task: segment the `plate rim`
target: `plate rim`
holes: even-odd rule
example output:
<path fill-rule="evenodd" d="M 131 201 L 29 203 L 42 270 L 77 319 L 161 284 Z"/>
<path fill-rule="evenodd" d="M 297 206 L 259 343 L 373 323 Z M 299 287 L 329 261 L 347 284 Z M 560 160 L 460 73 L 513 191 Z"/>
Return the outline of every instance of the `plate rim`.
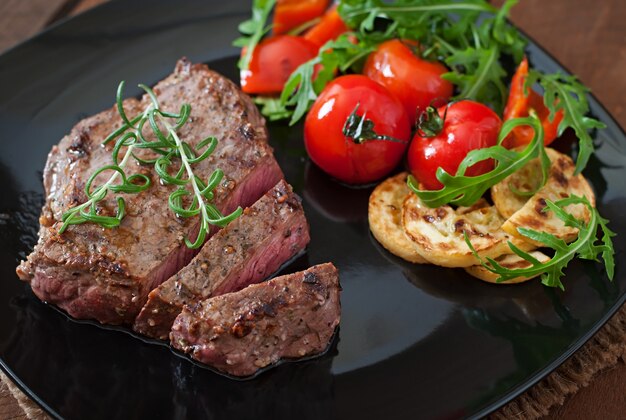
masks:
<path fill-rule="evenodd" d="M 568 360 L 590 340 L 626 303 L 626 289 L 619 298 L 592 327 L 557 357 L 543 368 L 537 371 L 522 383 L 505 393 L 496 401 L 487 404 L 468 416 L 469 419 L 479 419 L 493 413 L 512 401 L 537 384 L 557 369 Z M 8 55 L 28 44 L 36 41 L 68 23 L 100 12 L 105 9 L 125 3 L 120 0 L 109 0 L 73 16 L 66 16 L 56 21 L 51 25 L 1 52 L 0 59 L 4 59 Z M 15 386 L 39 406 L 42 410 L 55 419 L 63 420 L 63 417 L 52 408 L 27 386 L 6 364 L 4 360 L 0 357 L 0 370 L 12 381 Z M 563 71 L 568 75 L 576 75 L 547 49 L 533 37 L 509 19 L 506 19 L 508 23 L 515 27 L 530 43 L 535 48 L 545 55 Z M 590 105 L 597 107 L 609 117 L 624 138 L 626 138 L 626 130 L 615 117 L 597 97 L 591 90 L 586 94 L 588 99 L 591 99 Z"/>

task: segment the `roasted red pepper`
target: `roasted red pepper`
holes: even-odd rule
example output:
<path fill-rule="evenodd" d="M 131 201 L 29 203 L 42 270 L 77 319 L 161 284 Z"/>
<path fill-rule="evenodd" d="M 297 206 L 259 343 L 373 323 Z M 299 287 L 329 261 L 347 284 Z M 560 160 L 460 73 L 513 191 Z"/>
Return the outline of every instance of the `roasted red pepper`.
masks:
<path fill-rule="evenodd" d="M 283 35 L 268 38 L 259 43 L 253 52 L 249 68 L 241 71 L 241 87 L 244 92 L 252 94 L 275 94 L 280 93 L 292 72 L 299 66 L 317 55 L 318 48 L 315 44 L 300 37 Z"/>
<path fill-rule="evenodd" d="M 563 118 L 563 111 L 559 110 L 550 121 L 550 112 L 543 102 L 543 97 L 530 87 L 526 96 L 524 87 L 528 74 L 528 60 L 524 58 L 512 79 L 508 101 L 504 113 L 504 120 L 529 116 L 532 109 L 540 120 L 544 129 L 544 144 L 547 145 L 554 141 L 558 134 L 558 127 Z M 504 145 L 509 148 L 526 145 L 531 141 L 534 135 L 533 128 L 526 126 L 521 126 L 513 129 L 510 135 L 504 140 Z"/>
<path fill-rule="evenodd" d="M 312 42 L 320 47 L 330 40 L 334 40 L 342 34 L 348 31 L 348 28 L 341 18 L 335 5 L 322 18 L 320 22 L 309 30 L 303 37 Z"/>
<path fill-rule="evenodd" d="M 303 24 L 323 15 L 329 4 L 329 0 L 278 0 L 275 7 L 273 25 L 273 31 L 275 35 L 283 34 Z"/>

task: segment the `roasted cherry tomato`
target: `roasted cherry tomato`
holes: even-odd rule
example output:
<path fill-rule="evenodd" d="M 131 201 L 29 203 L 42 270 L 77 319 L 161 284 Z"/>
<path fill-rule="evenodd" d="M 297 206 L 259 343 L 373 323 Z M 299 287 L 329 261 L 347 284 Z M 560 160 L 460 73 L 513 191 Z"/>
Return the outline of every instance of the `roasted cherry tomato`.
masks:
<path fill-rule="evenodd" d="M 381 85 L 362 75 L 346 75 L 336 79 L 327 86 L 313 105 L 305 120 L 304 135 L 306 149 L 313 162 L 330 175 L 349 184 L 360 184 L 375 181 L 386 175 L 398 165 L 408 144 L 411 133 L 410 123 L 401 103 Z"/>
<path fill-rule="evenodd" d="M 411 172 L 426 190 L 440 190 L 443 186 L 436 177 L 436 171 L 440 167 L 450 174 L 455 174 L 461 162 L 471 150 L 490 147 L 497 144 L 497 140 L 502 123 L 497 114 L 488 107 L 480 103 L 468 100 L 464 100 L 452 104 L 447 107 L 441 107 L 436 110 L 431 108 L 427 110 L 429 116 L 427 119 L 431 126 L 436 125 L 434 136 L 430 137 L 423 137 L 423 130 L 418 130 L 411 143 L 408 154 L 408 161 Z M 476 176 L 492 170 L 494 163 L 490 161 L 483 161 L 475 164 L 467 169 L 465 176 Z"/>
<path fill-rule="evenodd" d="M 531 110 L 533 110 L 542 123 L 544 131 L 544 144 L 547 145 L 554 141 L 558 134 L 558 127 L 563 118 L 563 111 L 559 110 L 554 116 L 553 120 L 549 119 L 550 112 L 543 102 L 543 97 L 529 87 L 528 95 L 525 95 L 524 85 L 528 74 L 528 60 L 524 58 L 512 79 L 508 101 L 504 113 L 504 120 L 528 116 Z M 520 126 L 513 129 L 510 135 L 504 141 L 505 146 L 511 148 L 524 145 L 530 143 L 534 135 L 534 130 L 528 126 Z"/>
<path fill-rule="evenodd" d="M 329 4 L 329 0 L 278 0 L 275 7 L 273 23 L 273 31 L 276 35 L 285 33 L 324 14 Z"/>
<path fill-rule="evenodd" d="M 283 35 L 264 40 L 257 45 L 252 55 L 248 70 L 241 70 L 241 87 L 244 92 L 254 94 L 272 94 L 281 92 L 285 83 L 293 71 L 299 66 L 317 55 L 318 47 L 314 44 L 300 37 Z"/>
<path fill-rule="evenodd" d="M 433 100 L 440 99 L 442 104 L 448 101 L 453 92 L 453 85 L 439 76 L 448 71 L 446 67 L 440 63 L 427 61 L 417 57 L 409 46 L 404 42 L 396 39 L 381 44 L 376 51 L 369 56 L 366 62 L 363 73 L 373 80 L 383 85 L 403 103 L 410 121 L 414 123 L 418 113 L 426 109 Z"/>
<path fill-rule="evenodd" d="M 304 38 L 312 42 L 320 47 L 330 40 L 333 40 L 349 30 L 341 18 L 335 5 L 322 18 L 320 22 L 303 35 Z"/>

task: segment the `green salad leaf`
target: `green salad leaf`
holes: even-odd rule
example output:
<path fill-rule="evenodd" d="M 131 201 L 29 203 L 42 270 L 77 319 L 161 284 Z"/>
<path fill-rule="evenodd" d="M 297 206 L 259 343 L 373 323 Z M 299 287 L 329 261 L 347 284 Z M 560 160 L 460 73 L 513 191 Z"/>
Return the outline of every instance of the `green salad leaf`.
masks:
<path fill-rule="evenodd" d="M 608 221 L 601 217 L 597 209 L 593 207 L 587 198 L 573 195 L 567 198 L 554 202 L 546 200 L 547 207 L 543 211 L 551 211 L 568 226 L 579 230 L 578 238 L 570 244 L 551 234 L 526 228 L 517 228 L 520 234 L 535 241 L 537 241 L 554 250 L 554 255 L 549 261 L 542 263 L 529 254 L 509 242 L 510 249 L 516 254 L 531 264 L 529 268 L 515 269 L 509 269 L 502 266 L 491 258 L 482 259 L 476 252 L 466 234 L 465 241 L 483 267 L 499 276 L 498 283 L 518 277 L 530 277 L 540 275 L 543 284 L 550 287 L 557 287 L 564 289 L 561 279 L 564 275 L 563 271 L 571 260 L 577 257 L 586 260 L 598 261 L 600 255 L 604 263 L 608 278 L 612 280 L 614 276 L 614 250 L 612 239 L 616 234 L 608 228 Z M 587 207 L 590 213 L 590 218 L 587 223 L 574 217 L 563 209 L 571 204 L 581 204 Z M 602 235 L 599 241 L 597 236 L 600 231 Z"/>
<path fill-rule="evenodd" d="M 247 70 L 254 50 L 265 34 L 271 30 L 271 26 L 265 24 L 277 0 L 254 0 L 252 8 L 252 17 L 239 25 L 239 31 L 244 35 L 233 42 L 234 47 L 235 46 L 247 49 L 237 64 L 241 70 Z"/>
<path fill-rule="evenodd" d="M 415 52 L 425 59 L 444 62 L 450 71 L 441 76 L 456 86 L 454 100 L 471 99 L 488 105 L 501 114 L 508 97 L 507 76 L 503 63 L 508 60 L 516 64 L 522 60 L 527 39 L 506 20 L 511 10 L 519 0 L 506 0 L 500 8 L 495 7 L 486 0 L 339 0 L 338 12 L 352 31 L 321 47 L 316 57 L 300 66 L 292 73 L 279 98 L 257 98 L 264 115 L 271 120 L 289 119 L 291 125 L 301 120 L 328 83 L 341 74 L 360 71 L 365 60 L 381 43 L 394 38 L 413 40 L 420 43 Z M 551 113 L 550 118 L 562 110 L 565 116 L 559 125 L 558 134 L 571 127 L 580 141 L 575 173 L 580 173 L 585 167 L 594 148 L 590 130 L 604 128 L 604 123 L 587 116 L 589 106 L 586 96 L 588 90 L 575 77 L 558 74 L 545 74 L 530 69 L 527 85 L 539 84 L 543 90 L 544 101 Z M 246 47 L 246 52 L 240 60 L 240 68 L 246 69 L 255 46 L 270 29 L 266 22 L 276 0 L 254 0 L 252 18 L 240 25 L 240 30 L 245 36 L 235 41 L 235 45 Z"/>
<path fill-rule="evenodd" d="M 589 111 L 587 96 L 589 89 L 580 83 L 575 76 L 567 76 L 559 73 L 551 74 L 544 74 L 531 68 L 526 83 L 527 87 L 538 82 L 544 90 L 544 103 L 550 111 L 550 120 L 552 120 L 557 112 L 563 110 L 563 118 L 558 127 L 558 137 L 569 127 L 573 129 L 579 141 L 579 149 L 576 164 L 576 174 L 580 173 L 585 167 L 595 148 L 589 130 L 606 128 L 605 124 L 593 118 L 585 116 Z"/>
<path fill-rule="evenodd" d="M 442 189 L 434 191 L 419 189 L 418 182 L 413 176 L 409 176 L 407 183 L 410 189 L 417 194 L 422 202 L 429 207 L 435 208 L 447 204 L 452 204 L 462 206 L 469 206 L 473 204 L 492 186 L 498 183 L 524 166 L 534 158 L 540 157 L 541 161 L 543 178 L 541 186 L 546 182 L 550 161 L 544 149 L 544 137 L 543 128 L 539 120 L 535 117 L 528 117 L 508 120 L 503 125 L 498 138 L 498 144 L 488 148 L 472 150 L 462 161 L 455 175 L 449 174 L 442 167 L 438 168 L 436 175 L 438 180 L 444 185 Z M 521 151 L 510 150 L 502 146 L 502 142 L 514 128 L 526 124 L 534 129 L 534 136 L 531 142 Z M 483 161 L 491 159 L 495 161 L 494 169 L 484 174 L 476 176 L 465 176 L 466 169 L 479 162 Z"/>
<path fill-rule="evenodd" d="M 375 50 L 377 43 L 370 37 L 357 38 L 355 34 L 347 33 L 321 47 L 319 55 L 313 59 L 301 65 L 292 73 L 285 86 L 280 97 L 280 103 L 283 109 L 292 109 L 290 124 L 293 125 L 303 117 L 326 85 L 335 78 L 338 71 L 343 73 L 352 68 L 357 70 L 367 56 Z"/>

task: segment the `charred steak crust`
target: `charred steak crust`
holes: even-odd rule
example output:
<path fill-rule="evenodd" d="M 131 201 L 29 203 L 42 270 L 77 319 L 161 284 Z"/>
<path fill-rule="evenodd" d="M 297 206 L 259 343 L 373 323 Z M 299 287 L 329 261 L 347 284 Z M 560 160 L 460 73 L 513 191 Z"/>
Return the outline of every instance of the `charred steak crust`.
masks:
<path fill-rule="evenodd" d="M 146 304 L 136 319 L 134 327 L 135 331 L 156 338 L 167 339 L 175 318 L 182 310 L 183 306 L 210 297 L 239 290 L 251 284 L 260 282 L 275 272 L 287 261 L 303 250 L 310 240 L 308 226 L 301 203 L 301 199 L 293 192 L 290 185 L 282 180 L 251 207 L 245 209 L 244 214 L 212 237 L 204 246 L 198 255 L 185 267 L 150 293 Z"/>
<path fill-rule="evenodd" d="M 172 346 L 190 355 L 195 359 L 233 376 L 247 376 L 282 359 L 300 358 L 320 353 L 326 349 L 340 320 L 340 289 L 338 271 L 332 263 L 313 266 L 305 271 L 276 278 L 266 282 L 250 286 L 240 291 L 207 299 L 185 307 L 174 323 L 170 336 Z"/>
<path fill-rule="evenodd" d="M 102 142 L 108 134 L 122 124 L 115 107 L 81 121 L 50 152 L 44 173 L 44 185 L 47 197 L 40 219 L 41 226 L 39 240 L 30 256 L 17 269 L 18 276 L 29 284 L 40 299 L 57 305 L 76 318 L 97 320 L 103 323 L 115 324 L 132 323 L 145 302 L 149 292 L 189 262 L 195 253 L 184 246 L 183 238 L 197 231 L 196 218 L 180 219 L 173 216 L 167 205 L 167 198 L 176 186 L 160 186 L 151 168 L 135 166 L 133 170 L 142 171 L 153 179 L 153 187 L 140 194 L 124 195 L 128 212 L 120 227 L 108 230 L 90 223 L 72 226 L 62 235 L 58 234 L 62 214 L 71 207 L 85 201 L 84 184 L 94 170 L 111 162 L 111 145 L 102 148 Z M 219 166 L 226 175 L 216 191 L 215 203 L 222 212 L 227 213 L 239 206 L 249 206 L 283 177 L 267 141 L 267 133 L 263 119 L 254 105 L 232 82 L 203 65 L 193 64 L 184 59 L 178 62 L 174 72 L 154 87 L 163 109 L 177 112 L 183 102 L 192 106 L 189 122 L 179 131 L 182 138 L 193 146 L 209 135 L 219 138 L 219 145 L 211 156 L 194 167 L 197 175 L 205 179 Z M 128 116 L 138 115 L 150 101 L 145 95 L 141 100 L 129 99 L 123 102 Z M 114 213 L 114 196 L 109 196 L 98 208 L 102 215 Z"/>

